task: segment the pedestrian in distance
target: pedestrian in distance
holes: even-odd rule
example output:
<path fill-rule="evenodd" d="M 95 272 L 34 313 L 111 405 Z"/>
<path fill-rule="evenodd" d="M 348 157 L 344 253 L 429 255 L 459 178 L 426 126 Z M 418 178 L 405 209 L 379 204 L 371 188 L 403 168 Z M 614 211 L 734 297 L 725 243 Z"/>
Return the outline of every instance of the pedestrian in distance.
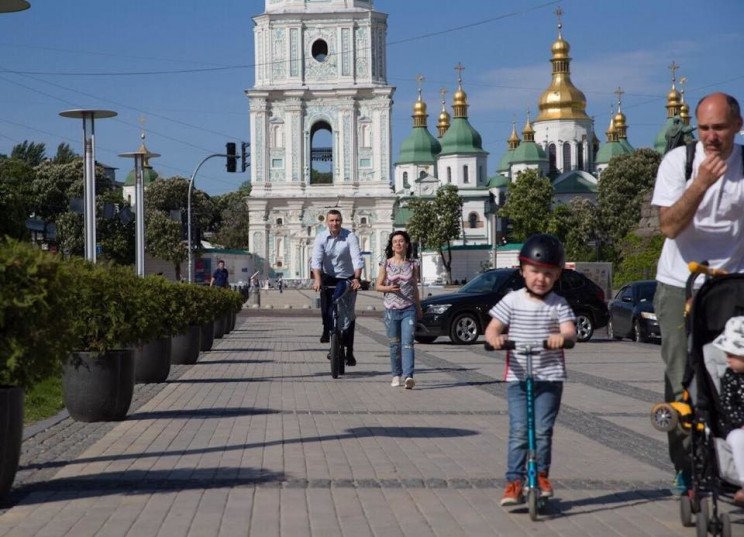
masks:
<path fill-rule="evenodd" d="M 225 267 L 225 263 L 223 260 L 219 260 L 217 269 L 214 272 L 210 283 L 210 287 L 216 286 L 219 287 L 226 288 L 229 286 L 228 281 L 229 272 Z"/>
<path fill-rule="evenodd" d="M 508 328 L 508 338 L 516 343 L 547 340 L 547 348 L 533 355 L 534 398 L 537 468 L 537 481 L 542 497 L 549 498 L 554 494 L 549 478 L 552 455 L 552 439 L 555 420 L 558 414 L 566 375 L 565 360 L 562 348 L 566 341 L 576 341 L 575 315 L 564 298 L 552 291 L 560 276 L 566 260 L 562 243 L 555 237 L 546 233 L 531 236 L 524 244 L 519 254 L 520 270 L 525 282 L 525 287 L 508 294 L 490 310 L 491 320 L 485 331 L 486 341 L 496 349 L 502 348 L 506 339 L 502 333 Z M 524 502 L 523 489 L 525 480 L 528 443 L 526 376 L 526 357 L 518 351 L 508 351 L 505 376 L 509 419 L 509 435 L 506 476 L 507 485 L 501 501 L 502 506 L 514 505 Z"/>
<path fill-rule="evenodd" d="M 283 280 L 281 276 L 279 276 L 277 280 L 277 287 L 281 295 L 283 292 Z"/>
<path fill-rule="evenodd" d="M 661 355 L 665 365 L 665 401 L 670 402 L 681 400 L 687 355 L 687 340 L 684 317 L 686 281 L 689 275 L 688 262 L 708 261 L 711 267 L 732 273 L 744 271 L 744 155 L 742 146 L 734 142 L 736 133 L 743 127 L 740 106 L 734 97 L 721 93 L 713 93 L 701 99 L 696 108 L 697 131 L 700 139 L 696 144 L 688 178 L 687 147 L 676 148 L 666 154 L 658 169 L 652 202 L 659 210 L 660 227 L 665 239 L 657 267 L 657 288 L 654 298 L 654 306 L 661 333 Z M 669 455 L 676 471 L 671 490 L 676 497 L 688 492 L 691 486 L 691 437 L 678 429 L 668 432 Z"/>
<path fill-rule="evenodd" d="M 326 229 L 318 234 L 314 242 L 311 264 L 314 291 L 320 292 L 323 329 L 320 342 L 325 343 L 330 341 L 334 289 L 327 289 L 335 286 L 340 282 L 351 279 L 350 285 L 353 292 L 349 299 L 351 308 L 355 306 L 356 292 L 361 287 L 360 276 L 364 265 L 357 236 L 351 231 L 342 227 L 342 216 L 339 210 L 331 209 L 325 216 Z M 347 366 L 356 366 L 356 360 L 353 352 L 355 325 L 355 321 L 351 321 L 348 329 L 344 331 L 342 344 L 345 348 L 345 361 Z"/>
<path fill-rule="evenodd" d="M 418 288 L 418 263 L 412 259 L 412 246 L 409 235 L 404 231 L 395 231 L 390 236 L 385 251 L 386 260 L 380 265 L 375 290 L 384 293 L 384 319 L 389 344 L 392 379 L 391 386 L 396 387 L 401 386 L 401 377 L 405 378 L 404 383 L 406 389 L 411 389 L 415 386 L 414 375 L 414 335 L 417 321 L 423 317 Z"/>

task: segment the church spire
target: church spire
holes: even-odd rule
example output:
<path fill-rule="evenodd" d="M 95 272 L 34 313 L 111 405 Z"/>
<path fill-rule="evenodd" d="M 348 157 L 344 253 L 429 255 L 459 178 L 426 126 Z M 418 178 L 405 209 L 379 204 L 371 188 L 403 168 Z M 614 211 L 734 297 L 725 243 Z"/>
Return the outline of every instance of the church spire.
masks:
<path fill-rule="evenodd" d="M 450 126 L 450 116 L 446 109 L 446 101 L 445 97 L 447 92 L 447 88 L 441 88 L 440 90 L 442 109 L 439 115 L 438 120 L 437 128 L 438 132 L 438 138 L 441 138 L 447 131 Z"/>
<path fill-rule="evenodd" d="M 455 68 L 458 72 L 458 88 L 454 94 L 453 99 L 453 106 L 454 118 L 467 118 L 467 110 L 468 106 L 467 101 L 467 95 L 462 88 L 462 71 L 466 69 L 459 61 Z"/>
<path fill-rule="evenodd" d="M 414 128 L 419 127 L 426 128 L 428 115 L 427 112 L 427 107 L 425 103 L 422 99 L 422 83 L 425 79 L 422 74 L 419 73 L 416 79 L 418 83 L 418 99 L 414 105 L 412 117 L 414 121 L 413 124 Z"/>
<path fill-rule="evenodd" d="M 672 72 L 672 88 L 667 95 L 667 102 L 666 106 L 667 110 L 667 118 L 671 118 L 680 115 L 681 99 L 681 95 L 677 90 L 675 85 L 676 79 L 676 72 L 680 67 L 673 61 L 671 65 L 668 67 Z"/>

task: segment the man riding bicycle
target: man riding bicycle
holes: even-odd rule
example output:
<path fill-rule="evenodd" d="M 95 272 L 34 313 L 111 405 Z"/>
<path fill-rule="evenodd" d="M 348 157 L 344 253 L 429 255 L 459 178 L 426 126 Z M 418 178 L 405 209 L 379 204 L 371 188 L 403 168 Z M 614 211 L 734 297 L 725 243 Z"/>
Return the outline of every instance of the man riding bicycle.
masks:
<path fill-rule="evenodd" d="M 327 289 L 328 286 L 335 287 L 338 281 L 352 278 L 351 287 L 353 291 L 357 291 L 361 286 L 360 279 L 363 263 L 357 236 L 349 230 L 341 227 L 342 221 L 341 213 L 335 209 L 330 209 L 326 216 L 326 230 L 318 234 L 314 244 L 311 265 L 314 278 L 313 289 L 321 292 L 321 309 L 323 325 L 323 330 L 320 340 L 321 344 L 329 341 L 332 325 L 333 289 Z M 351 366 L 357 365 L 353 352 L 355 323 L 353 320 L 348 329 L 344 332 L 343 345 L 346 349 L 345 353 L 346 365 Z M 356 293 L 348 298 L 355 304 Z"/>

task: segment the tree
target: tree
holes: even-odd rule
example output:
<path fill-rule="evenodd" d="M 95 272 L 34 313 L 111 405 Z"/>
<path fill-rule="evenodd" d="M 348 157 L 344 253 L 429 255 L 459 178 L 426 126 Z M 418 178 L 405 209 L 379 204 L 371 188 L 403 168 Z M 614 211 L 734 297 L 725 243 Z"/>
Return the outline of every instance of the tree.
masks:
<path fill-rule="evenodd" d="M 513 227 L 512 234 L 512 240 L 523 241 L 533 234 L 545 232 L 548 228 L 554 191 L 549 179 L 540 175 L 538 170 L 527 170 L 517 174 L 515 181 L 508 185 L 507 200 L 499 212 L 500 216 L 509 219 Z"/>
<path fill-rule="evenodd" d="M 643 196 L 653 187 L 657 170 L 662 157 L 656 151 L 646 148 L 641 148 L 632 153 L 623 155 L 617 155 L 612 158 L 601 176 L 598 188 L 598 213 L 600 230 L 612 244 L 617 245 L 632 230 L 636 227 L 640 219 Z"/>
<path fill-rule="evenodd" d="M 188 259 L 188 250 L 182 234 L 181 221 L 171 219 L 171 211 L 186 211 L 188 203 L 188 193 L 189 179 L 176 176 L 166 180 L 159 178 L 148 187 L 145 198 L 145 235 L 146 249 L 154 256 L 173 263 L 177 279 L 181 279 L 181 264 Z M 214 203 L 208 195 L 201 190 L 193 189 L 191 196 L 193 226 L 206 230 L 210 224 L 217 219 L 217 211 Z M 197 236 L 192 232 L 192 245 L 197 255 L 202 249 Z"/>
<path fill-rule="evenodd" d="M 249 211 L 245 200 L 246 194 L 240 190 L 212 198 L 220 215 L 214 226 L 213 242 L 229 249 L 247 249 L 249 245 L 249 235 L 248 231 L 249 219 Z"/>
<path fill-rule="evenodd" d="M 32 214 L 31 193 L 30 187 L 34 174 L 33 168 L 23 161 L 12 159 L 0 159 L 0 237 L 7 235 L 18 240 L 27 240 L 29 236 L 29 231 L 26 226 L 26 220 Z"/>
<path fill-rule="evenodd" d="M 20 144 L 15 145 L 12 149 L 11 153 L 11 157 L 25 162 L 33 167 L 37 166 L 42 163 L 45 157 L 45 144 L 32 142 L 26 140 Z"/>
<path fill-rule="evenodd" d="M 555 235 L 564 243 L 567 259 L 573 261 L 593 261 L 597 258 L 598 248 L 601 244 L 601 240 L 597 232 L 597 220 L 596 209 L 592 202 L 585 198 L 576 197 L 571 200 L 569 205 L 560 204 L 554 208 L 547 228 L 547 232 Z"/>
<path fill-rule="evenodd" d="M 438 251 L 446 270 L 448 283 L 451 282 L 451 264 L 452 258 L 451 241 L 460 238 L 463 200 L 459 194 L 456 186 L 449 184 L 438 188 L 434 200 L 418 198 L 408 202 L 408 207 L 413 212 L 407 225 L 407 229 L 414 242 L 421 242 L 424 248 L 432 248 Z"/>
<path fill-rule="evenodd" d="M 60 143 L 58 146 L 56 155 L 51 161 L 55 164 L 66 164 L 71 162 L 75 159 L 80 157 L 72 150 L 70 145 L 66 143 Z"/>

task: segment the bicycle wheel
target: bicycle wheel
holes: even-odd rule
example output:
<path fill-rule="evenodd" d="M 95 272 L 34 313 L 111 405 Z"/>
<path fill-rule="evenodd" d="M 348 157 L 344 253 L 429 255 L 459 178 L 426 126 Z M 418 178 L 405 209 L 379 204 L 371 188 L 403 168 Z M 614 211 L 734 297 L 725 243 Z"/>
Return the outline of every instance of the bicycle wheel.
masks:
<path fill-rule="evenodd" d="M 340 339 L 340 335 L 337 331 L 333 331 L 330 336 L 331 374 L 334 379 L 338 378 L 340 373 L 341 363 L 343 359 L 342 352 L 342 348 Z"/>

